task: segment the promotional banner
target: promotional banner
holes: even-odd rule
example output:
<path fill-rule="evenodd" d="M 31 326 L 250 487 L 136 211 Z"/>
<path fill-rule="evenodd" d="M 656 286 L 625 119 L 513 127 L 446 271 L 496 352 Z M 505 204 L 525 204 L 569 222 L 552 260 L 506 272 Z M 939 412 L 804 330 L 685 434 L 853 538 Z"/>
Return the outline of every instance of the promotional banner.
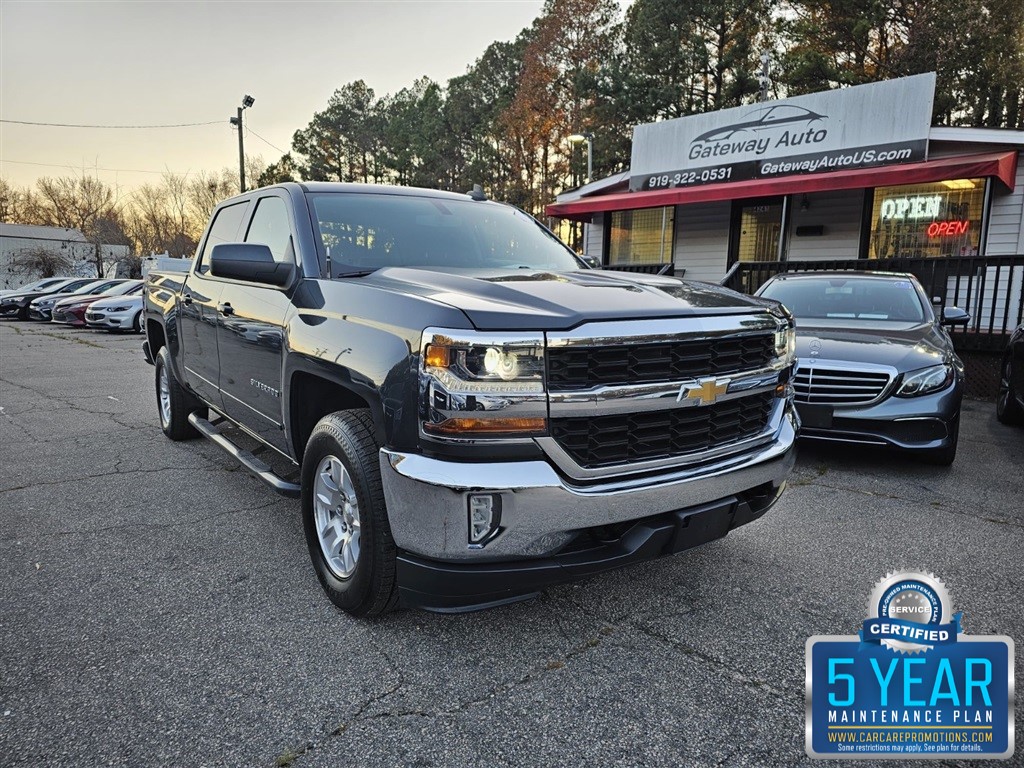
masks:
<path fill-rule="evenodd" d="M 669 188 L 807 173 L 815 173 L 926 160 L 935 84 L 934 72 L 920 75 L 684 117 L 637 126 L 634 131 L 630 185 L 632 191 Z"/>
<path fill-rule="evenodd" d="M 941 581 L 932 574 L 911 571 L 890 574 L 878 582 L 869 599 L 868 616 L 856 636 L 813 636 L 806 644 L 806 752 L 813 758 L 877 759 L 1008 758 L 1014 753 L 1014 641 L 1004 636 L 965 636 L 960 625 L 962 614 L 952 614 L 949 594 Z"/>

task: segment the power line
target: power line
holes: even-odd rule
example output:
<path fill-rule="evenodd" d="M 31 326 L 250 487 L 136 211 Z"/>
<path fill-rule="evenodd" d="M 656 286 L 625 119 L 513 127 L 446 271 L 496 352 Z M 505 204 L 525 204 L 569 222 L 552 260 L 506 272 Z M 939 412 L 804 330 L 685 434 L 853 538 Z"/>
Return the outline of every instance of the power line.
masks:
<path fill-rule="evenodd" d="M 92 166 L 81 166 L 73 164 L 57 164 L 15 160 L 11 160 L 6 158 L 1 158 L 0 164 L 9 163 L 35 166 L 61 168 L 73 170 L 82 167 L 89 170 L 115 172 L 145 173 L 162 175 L 168 173 L 173 173 L 177 175 L 188 175 L 188 173 L 182 174 L 167 170 L 158 171 L 156 170 L 107 168 Z"/>
<path fill-rule="evenodd" d="M 263 137 L 250 127 L 250 126 L 246 126 L 247 131 L 248 131 L 254 135 L 259 139 L 282 154 L 286 154 L 285 150 L 281 149 Z"/>
<path fill-rule="evenodd" d="M 175 124 L 135 125 L 108 125 L 86 124 L 67 124 L 18 120 L 0 119 L 0 123 L 7 123 L 24 125 L 69 128 L 104 129 L 155 129 L 189 127 L 213 125 L 224 123 L 224 120 Z"/>

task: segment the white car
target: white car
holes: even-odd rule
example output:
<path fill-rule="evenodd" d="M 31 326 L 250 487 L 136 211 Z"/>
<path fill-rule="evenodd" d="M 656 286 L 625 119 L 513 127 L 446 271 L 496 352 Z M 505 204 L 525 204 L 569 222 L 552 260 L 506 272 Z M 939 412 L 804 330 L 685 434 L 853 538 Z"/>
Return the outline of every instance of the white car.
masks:
<path fill-rule="evenodd" d="M 92 328 L 104 328 L 110 330 L 132 330 L 136 332 L 142 332 L 142 315 L 144 296 L 136 294 L 118 296 L 100 300 L 93 303 L 86 310 L 85 319 L 88 326 Z"/>

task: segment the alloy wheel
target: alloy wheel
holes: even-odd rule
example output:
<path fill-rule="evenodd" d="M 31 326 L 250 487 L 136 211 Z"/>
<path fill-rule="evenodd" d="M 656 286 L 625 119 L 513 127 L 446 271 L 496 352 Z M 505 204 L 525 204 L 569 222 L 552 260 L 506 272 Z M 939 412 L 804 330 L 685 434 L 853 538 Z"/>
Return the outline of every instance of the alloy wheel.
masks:
<path fill-rule="evenodd" d="M 331 454 L 322 459 L 316 471 L 314 486 L 314 521 L 322 554 L 328 567 L 335 576 L 341 579 L 351 578 L 358 563 L 360 551 L 360 519 L 358 503 L 352 478 L 340 460 Z"/>
<path fill-rule="evenodd" d="M 171 421 L 171 399 L 169 379 L 169 375 L 166 365 L 161 365 L 158 379 L 159 395 L 159 406 L 161 422 L 163 427 L 168 427 Z"/>

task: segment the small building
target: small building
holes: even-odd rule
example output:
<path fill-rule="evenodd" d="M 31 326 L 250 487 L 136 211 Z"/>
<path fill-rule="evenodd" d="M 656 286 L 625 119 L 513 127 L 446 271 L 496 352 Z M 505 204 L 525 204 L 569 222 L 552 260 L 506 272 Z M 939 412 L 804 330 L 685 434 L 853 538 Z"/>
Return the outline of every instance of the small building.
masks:
<path fill-rule="evenodd" d="M 96 244 L 89 242 L 79 229 L 0 223 L 0 290 L 14 288 L 37 279 L 43 276 L 38 267 L 43 258 L 25 258 L 34 253 L 41 255 L 48 252 L 55 256 L 54 262 L 60 265 L 59 273 L 71 276 L 88 276 L 96 274 Z M 116 268 L 116 264 L 130 254 L 129 246 L 101 244 L 99 248 L 103 260 L 105 276 Z M 36 267 L 31 266 L 31 262 L 36 262 Z"/>
<path fill-rule="evenodd" d="M 547 209 L 548 216 L 586 222 L 583 253 L 608 268 L 668 272 L 752 292 L 773 274 L 784 271 L 835 269 L 888 269 L 913 272 L 943 305 L 957 304 L 972 314 L 972 325 L 957 334 L 958 346 L 966 350 L 999 350 L 1024 313 L 1024 130 L 936 127 L 930 126 L 935 75 L 926 74 L 642 125 L 635 128 L 630 170 L 559 195 Z"/>

